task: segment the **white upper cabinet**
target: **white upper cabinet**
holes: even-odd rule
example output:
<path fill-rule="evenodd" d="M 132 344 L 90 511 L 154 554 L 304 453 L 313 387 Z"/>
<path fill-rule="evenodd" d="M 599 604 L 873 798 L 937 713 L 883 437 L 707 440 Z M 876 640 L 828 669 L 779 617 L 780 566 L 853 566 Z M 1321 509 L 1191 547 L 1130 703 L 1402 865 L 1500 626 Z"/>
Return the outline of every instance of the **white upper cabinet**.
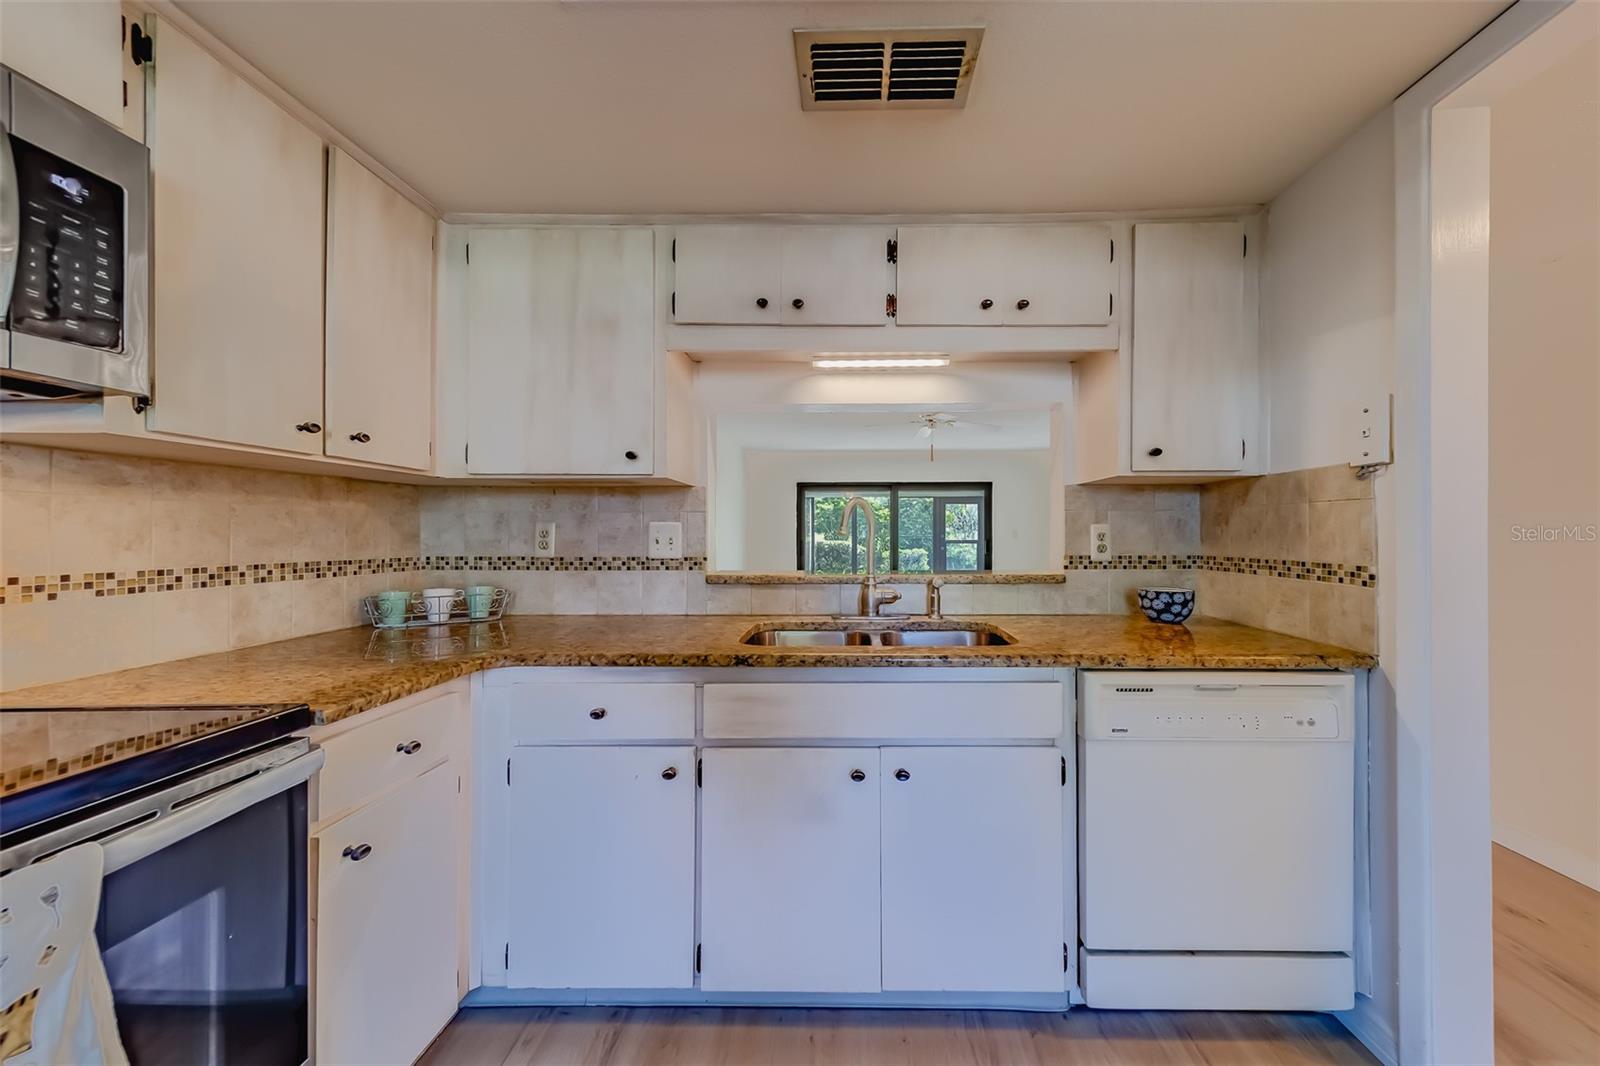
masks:
<path fill-rule="evenodd" d="M 153 215 L 153 404 L 147 416 L 151 430 L 286 451 L 323 453 L 323 310 L 324 146 L 318 136 L 163 20 L 155 31 L 158 60 L 147 100 Z"/>
<path fill-rule="evenodd" d="M 894 232 L 890 227 L 817 226 L 785 228 L 781 247 L 782 323 L 786 325 L 884 325 L 888 320 L 886 299 L 891 290 L 887 248 Z"/>
<path fill-rule="evenodd" d="M 336 147 L 329 150 L 327 242 L 326 375 L 326 455 L 414 469 L 428 469 L 431 455 L 432 395 L 433 219 Z"/>
<path fill-rule="evenodd" d="M 1236 221 L 1145 223 L 1134 226 L 1134 299 L 1132 336 L 1131 463 L 1134 472 L 1183 471 L 1238 471 L 1246 468 L 1257 394 L 1256 331 L 1244 226 Z"/>
<path fill-rule="evenodd" d="M 653 473 L 656 363 L 653 232 L 642 227 L 485 228 L 470 232 L 467 256 L 467 470 L 472 473 L 511 475 L 649 475 Z"/>
<path fill-rule="evenodd" d="M 899 228 L 896 323 L 901 326 L 1104 326 L 1114 319 L 1113 293 L 1118 285 L 1110 226 L 1088 223 L 1064 225 L 998 225 L 908 226 Z"/>
<path fill-rule="evenodd" d="M 673 255 L 675 274 L 673 304 L 674 321 L 682 323 L 777 325 L 780 321 L 781 291 L 782 232 L 778 227 L 729 225 L 681 227 L 674 239 Z"/>
<path fill-rule="evenodd" d="M 122 6 L 118 0 L 55 0 L 51 2 L 7 2 L 0 2 L 0 62 L 48 89 L 89 110 L 114 125 L 122 126 Z"/>
<path fill-rule="evenodd" d="M 887 321 L 886 298 L 892 288 L 887 246 L 895 231 L 888 226 L 726 226 L 684 226 L 677 230 L 674 249 L 675 266 L 673 320 L 681 324 L 756 325 L 884 325 Z"/>
<path fill-rule="evenodd" d="M 882 749 L 881 795 L 882 885 L 882 972 L 885 991 L 1061 992 L 1065 986 L 1063 951 L 1071 938 L 1065 931 L 1064 789 L 1060 773 L 1061 750 L 1053 747 L 909 747 Z"/>

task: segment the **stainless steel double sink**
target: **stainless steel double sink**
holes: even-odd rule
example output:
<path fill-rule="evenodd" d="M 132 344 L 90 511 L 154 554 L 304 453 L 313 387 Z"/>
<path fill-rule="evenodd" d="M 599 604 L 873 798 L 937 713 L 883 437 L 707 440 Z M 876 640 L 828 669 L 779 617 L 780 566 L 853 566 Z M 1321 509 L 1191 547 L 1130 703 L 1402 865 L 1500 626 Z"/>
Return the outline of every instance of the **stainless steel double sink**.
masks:
<path fill-rule="evenodd" d="M 980 624 L 961 628 L 892 627 L 887 623 L 876 625 L 865 620 L 861 623 L 822 628 L 804 628 L 760 627 L 743 638 L 742 644 L 769 647 L 833 647 L 866 648 L 1003 646 L 1013 644 L 1011 638 L 994 627 Z"/>

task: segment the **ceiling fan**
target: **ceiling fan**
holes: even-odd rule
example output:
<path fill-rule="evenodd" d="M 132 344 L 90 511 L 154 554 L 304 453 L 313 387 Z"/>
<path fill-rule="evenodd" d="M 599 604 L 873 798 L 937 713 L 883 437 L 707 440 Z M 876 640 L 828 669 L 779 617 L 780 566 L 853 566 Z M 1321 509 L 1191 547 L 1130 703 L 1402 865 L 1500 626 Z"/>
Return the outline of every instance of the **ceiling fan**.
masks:
<path fill-rule="evenodd" d="M 931 412 L 911 417 L 901 424 L 915 427 L 915 436 L 920 439 L 926 439 L 929 443 L 929 462 L 934 460 L 934 449 L 933 438 L 937 432 L 952 430 L 977 430 L 983 432 L 998 432 L 1002 427 L 995 424 L 965 420 L 943 412 Z M 872 428 L 891 428 L 892 424 L 882 424 Z"/>

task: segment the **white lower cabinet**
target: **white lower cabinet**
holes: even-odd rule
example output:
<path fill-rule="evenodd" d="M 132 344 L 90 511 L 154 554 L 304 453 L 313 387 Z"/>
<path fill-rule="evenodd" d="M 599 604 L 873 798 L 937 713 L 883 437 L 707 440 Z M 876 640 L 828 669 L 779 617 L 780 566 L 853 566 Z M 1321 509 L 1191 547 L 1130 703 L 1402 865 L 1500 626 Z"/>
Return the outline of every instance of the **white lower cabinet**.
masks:
<path fill-rule="evenodd" d="M 454 1014 L 457 1006 L 458 926 L 457 866 L 454 860 L 459 774 L 448 760 L 375 799 L 371 804 L 321 830 L 313 840 L 316 865 L 316 1060 L 328 1064 L 391 1064 L 412 1062 Z"/>
<path fill-rule="evenodd" d="M 515 747 L 510 758 L 509 872 L 514 889 L 506 956 L 508 984 L 514 988 L 688 988 L 694 980 L 695 755 L 693 747 L 569 747 Z"/>
<path fill-rule="evenodd" d="M 881 749 L 882 987 L 889 991 L 1061 992 L 1065 987 L 1064 843 L 1061 751 L 1053 747 L 909 747 Z"/>
<path fill-rule="evenodd" d="M 712 748 L 703 752 L 701 872 L 701 988 L 710 991 L 876 992 L 880 990 L 879 904 L 878 751 L 858 748 Z"/>

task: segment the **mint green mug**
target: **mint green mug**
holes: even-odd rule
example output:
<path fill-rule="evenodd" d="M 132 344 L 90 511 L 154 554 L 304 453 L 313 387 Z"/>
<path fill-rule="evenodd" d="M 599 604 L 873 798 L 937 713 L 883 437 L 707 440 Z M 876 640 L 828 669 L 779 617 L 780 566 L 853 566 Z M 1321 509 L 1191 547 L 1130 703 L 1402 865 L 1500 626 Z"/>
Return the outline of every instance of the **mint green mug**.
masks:
<path fill-rule="evenodd" d="M 490 614 L 496 588 L 492 586 L 470 586 L 466 590 L 469 618 L 474 619 L 486 619 Z"/>
<path fill-rule="evenodd" d="M 398 626 L 403 624 L 407 619 L 411 597 L 411 592 L 404 590 L 387 590 L 379 593 L 377 597 L 379 619 L 381 624 L 387 626 Z"/>

